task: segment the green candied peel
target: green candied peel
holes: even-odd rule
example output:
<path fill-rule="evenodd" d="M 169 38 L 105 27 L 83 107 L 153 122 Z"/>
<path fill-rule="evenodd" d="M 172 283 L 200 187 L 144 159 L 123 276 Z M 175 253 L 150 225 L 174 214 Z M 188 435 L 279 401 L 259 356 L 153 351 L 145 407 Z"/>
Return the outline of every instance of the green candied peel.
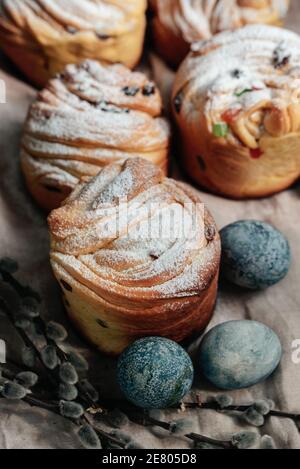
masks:
<path fill-rule="evenodd" d="M 213 132 L 214 136 L 219 137 L 226 137 L 228 134 L 229 130 L 229 126 L 225 122 L 221 122 L 213 125 Z"/>

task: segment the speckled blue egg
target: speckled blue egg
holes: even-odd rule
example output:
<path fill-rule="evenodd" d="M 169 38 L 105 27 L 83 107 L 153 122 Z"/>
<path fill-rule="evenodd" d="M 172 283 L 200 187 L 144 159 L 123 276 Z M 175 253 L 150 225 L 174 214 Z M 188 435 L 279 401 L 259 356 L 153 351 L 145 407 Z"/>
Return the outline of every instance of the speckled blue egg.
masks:
<path fill-rule="evenodd" d="M 147 409 L 158 409 L 167 408 L 178 403 L 190 389 L 192 385 L 194 372 L 193 365 L 189 356 L 181 346 L 170 340 L 158 337 L 148 337 L 136 341 L 123 352 L 118 361 L 118 381 L 121 389 L 126 398 L 137 406 Z"/>
<path fill-rule="evenodd" d="M 236 320 L 223 323 L 210 330 L 205 336 L 200 345 L 200 366 L 202 372 L 207 379 L 218 388 L 231 390 L 245 388 L 263 381 L 271 375 L 278 365 L 281 359 L 282 353 L 282 349 L 280 341 L 274 331 L 265 325 L 255 321 L 243 320 Z"/>
<path fill-rule="evenodd" d="M 266 288 L 278 282 L 285 277 L 289 269 L 291 261 L 291 256 L 289 244 L 285 237 L 279 231 L 269 224 L 263 222 L 250 220 L 248 221 L 239 221 L 229 225 L 221 230 L 222 252 L 222 273 L 225 278 L 233 283 L 243 287 L 256 290 Z"/>

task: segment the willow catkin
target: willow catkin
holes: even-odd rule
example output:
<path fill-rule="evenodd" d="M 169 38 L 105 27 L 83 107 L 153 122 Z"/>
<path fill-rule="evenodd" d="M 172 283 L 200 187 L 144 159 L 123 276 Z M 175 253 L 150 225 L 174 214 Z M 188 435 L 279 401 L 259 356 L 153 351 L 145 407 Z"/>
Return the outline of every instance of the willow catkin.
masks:
<path fill-rule="evenodd" d="M 77 383 L 78 381 L 78 375 L 75 368 L 74 367 L 71 363 L 67 362 L 62 364 L 61 364 L 59 368 L 59 375 L 61 380 L 65 383 L 73 385 Z"/>
<path fill-rule="evenodd" d="M 17 383 L 8 381 L 6 382 L 5 382 L 2 388 L 1 393 L 6 399 L 13 400 L 18 400 L 22 399 L 27 395 L 28 391 L 26 388 Z"/>
<path fill-rule="evenodd" d="M 41 358 L 44 364 L 47 368 L 51 370 L 55 369 L 58 365 L 59 362 L 57 354 L 55 347 L 51 345 L 46 345 L 41 351 Z"/>
<path fill-rule="evenodd" d="M 76 387 L 76 386 L 67 383 L 61 382 L 59 385 L 58 391 L 58 395 L 61 400 L 70 401 L 76 400 L 78 396 L 78 391 Z"/>
<path fill-rule="evenodd" d="M 89 368 L 89 364 L 82 354 L 81 354 L 77 352 L 71 351 L 67 353 L 68 359 L 68 361 L 79 371 L 87 371 Z"/>
<path fill-rule="evenodd" d="M 247 423 L 256 427 L 260 427 L 264 425 L 265 420 L 263 415 L 256 410 L 252 405 L 251 407 L 246 410 L 243 414 L 243 417 L 244 419 Z"/>
<path fill-rule="evenodd" d="M 85 425 L 80 428 L 78 432 L 78 436 L 83 446 L 87 449 L 101 449 L 102 447 L 100 440 L 97 434 L 93 428 L 89 425 Z"/>
<path fill-rule="evenodd" d="M 63 417 L 74 419 L 78 419 L 84 414 L 84 410 L 81 404 L 79 404 L 75 402 L 61 400 L 59 403 L 59 407 L 60 413 Z"/>
<path fill-rule="evenodd" d="M 47 323 L 46 328 L 46 335 L 47 337 L 55 342 L 62 342 L 67 338 L 68 334 L 65 328 L 65 327 L 58 323 L 53 321 L 51 321 Z"/>
<path fill-rule="evenodd" d="M 25 372 L 21 372 L 16 375 L 16 379 L 18 383 L 26 388 L 30 388 L 36 385 L 39 379 L 37 374 L 33 372 L 29 371 L 23 371 Z"/>
<path fill-rule="evenodd" d="M 232 444 L 238 448 L 239 449 L 247 449 L 252 447 L 257 443 L 258 439 L 258 434 L 254 432 L 247 431 L 243 431 L 241 432 L 235 433 L 232 437 Z"/>

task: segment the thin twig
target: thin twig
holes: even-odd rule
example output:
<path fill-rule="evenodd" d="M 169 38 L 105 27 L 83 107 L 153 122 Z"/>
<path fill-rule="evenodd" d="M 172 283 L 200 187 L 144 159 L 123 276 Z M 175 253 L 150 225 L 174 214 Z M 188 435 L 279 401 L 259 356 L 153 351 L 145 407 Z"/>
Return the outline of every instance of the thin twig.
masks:
<path fill-rule="evenodd" d="M 196 409 L 194 408 L 212 410 L 224 412 L 244 412 L 253 406 L 253 404 L 243 405 L 230 405 L 223 408 L 216 402 L 207 402 L 203 403 L 191 402 L 185 402 L 184 404 L 185 408 Z M 267 416 L 275 416 L 281 418 L 289 418 L 293 420 L 300 420 L 300 414 L 291 412 L 281 411 L 275 409 L 271 409 Z"/>
<path fill-rule="evenodd" d="M 6 271 L 0 268 L 0 274 L 1 274 L 4 281 L 12 286 L 21 298 L 26 298 L 24 297 L 30 296 L 34 298 L 38 301 L 40 302 L 40 295 L 31 288 L 32 287 L 22 285 L 13 275 Z"/>
<path fill-rule="evenodd" d="M 193 441 L 198 442 L 204 442 L 210 444 L 214 446 L 220 447 L 224 449 L 237 449 L 237 447 L 230 441 L 226 441 L 218 440 L 205 436 L 194 433 L 190 433 L 185 435 L 185 437 Z"/>
<path fill-rule="evenodd" d="M 196 442 L 203 442 L 211 444 L 215 446 L 223 447 L 221 448 L 225 449 L 236 449 L 236 448 L 231 441 L 227 441 L 214 439 L 197 433 L 190 433 L 183 435 L 185 437 Z M 150 416 L 144 414 L 144 423 L 148 424 L 162 428 L 171 432 L 172 430 L 172 423 L 168 422 L 161 421 Z"/>

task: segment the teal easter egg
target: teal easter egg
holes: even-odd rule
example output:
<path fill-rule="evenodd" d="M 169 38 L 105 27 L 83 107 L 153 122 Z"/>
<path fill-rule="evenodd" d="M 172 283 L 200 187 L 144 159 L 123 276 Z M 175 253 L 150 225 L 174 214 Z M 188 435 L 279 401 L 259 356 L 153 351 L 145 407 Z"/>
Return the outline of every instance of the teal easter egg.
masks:
<path fill-rule="evenodd" d="M 135 342 L 126 349 L 120 357 L 118 363 L 118 382 L 123 393 L 127 399 L 137 406 L 146 409 L 159 409 L 171 407 L 179 402 L 191 388 L 194 374 L 193 365 L 189 356 L 185 350 L 178 344 L 168 339 L 157 337 L 146 337 Z"/>
<path fill-rule="evenodd" d="M 220 233 L 221 237 L 222 249 L 221 271 L 223 276 L 229 281 L 239 286 L 254 290 L 263 289 L 275 284 L 285 277 L 289 269 L 291 261 L 290 245 L 282 233 L 269 224 L 258 221 L 248 220 L 235 222 L 222 229 Z"/>
<path fill-rule="evenodd" d="M 226 389 L 231 390 L 245 388 L 263 381 L 271 375 L 280 363 L 282 352 L 281 342 L 275 332 L 264 324 L 255 321 L 241 320 L 229 321 L 219 325 L 210 330 L 204 337 L 200 345 L 199 355 L 200 367 L 203 374 L 212 384 L 221 389 Z"/>

